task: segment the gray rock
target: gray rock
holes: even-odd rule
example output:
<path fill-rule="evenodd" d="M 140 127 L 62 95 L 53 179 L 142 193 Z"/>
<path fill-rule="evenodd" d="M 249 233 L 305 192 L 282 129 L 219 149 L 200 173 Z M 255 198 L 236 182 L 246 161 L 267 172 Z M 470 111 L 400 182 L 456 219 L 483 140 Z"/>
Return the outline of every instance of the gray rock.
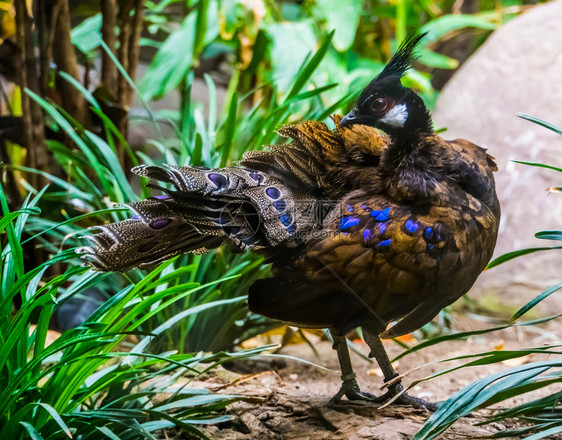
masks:
<path fill-rule="evenodd" d="M 562 243 L 535 239 L 534 232 L 549 229 L 562 229 L 562 194 L 548 194 L 547 187 L 562 185 L 562 173 L 516 164 L 513 160 L 547 163 L 558 167 L 562 167 L 562 137 L 546 129 L 517 117 L 516 112 L 531 114 L 562 128 L 562 2 L 553 2 L 537 6 L 509 22 L 494 33 L 478 51 L 463 65 L 444 89 L 437 103 L 434 119 L 436 128 L 446 127 L 445 138 L 464 138 L 488 149 L 497 160 L 499 171 L 496 175 L 498 192 L 502 207 L 502 219 L 495 257 L 510 251 L 531 247 L 558 245 Z M 515 309 L 544 289 L 562 280 L 562 250 L 535 253 L 515 260 L 484 273 L 473 290 L 482 295 L 487 295 Z M 562 313 L 562 291 L 547 300 L 542 306 L 542 312 Z"/>

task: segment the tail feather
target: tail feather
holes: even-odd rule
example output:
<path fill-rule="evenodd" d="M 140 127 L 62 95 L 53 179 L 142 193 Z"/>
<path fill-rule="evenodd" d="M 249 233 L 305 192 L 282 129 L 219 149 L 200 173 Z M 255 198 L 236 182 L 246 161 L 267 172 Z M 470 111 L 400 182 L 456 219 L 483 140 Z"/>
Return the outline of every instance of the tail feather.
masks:
<path fill-rule="evenodd" d="M 302 243 L 302 230 L 311 230 L 310 223 L 301 218 L 295 207 L 295 194 L 278 180 L 260 172 L 242 168 L 202 169 L 193 167 L 155 166 L 142 166 L 132 169 L 137 175 L 158 181 L 164 186 L 149 184 L 151 188 L 162 191 L 164 195 L 127 205 L 134 215 L 131 219 L 99 227 L 99 232 L 90 237 L 91 245 L 78 250 L 89 265 L 96 269 L 123 271 L 152 264 L 184 252 L 203 252 L 229 242 L 241 249 L 249 248 L 259 249 L 283 244 L 290 248 Z"/>
<path fill-rule="evenodd" d="M 189 252 L 201 253 L 221 245 L 226 237 L 208 236 L 202 235 L 192 226 L 180 219 L 172 216 L 158 218 L 151 216 L 154 220 L 146 222 L 139 218 L 133 218 L 112 224 L 96 227 L 100 232 L 86 237 L 90 242 L 90 246 L 80 248 L 76 251 L 83 256 L 85 263 L 96 270 L 111 271 L 125 271 L 135 267 L 145 267 L 165 260 L 181 253 Z M 140 203 L 152 202 L 155 200 L 147 200 Z M 157 210 L 161 210 L 160 204 L 158 203 Z"/>
<path fill-rule="evenodd" d="M 148 186 L 161 192 L 165 195 L 128 205 L 135 217 L 124 221 L 99 227 L 99 232 L 91 237 L 92 245 L 79 249 L 88 265 L 100 270 L 124 270 L 157 262 L 183 252 L 201 252 L 228 242 L 241 249 L 274 249 L 278 247 L 289 250 L 299 248 L 318 227 L 315 211 L 318 207 L 314 195 L 321 191 L 327 163 L 341 160 L 344 148 L 341 136 L 320 122 L 309 121 L 295 126 L 286 126 L 279 130 L 279 134 L 294 140 L 288 145 L 270 147 L 269 151 L 246 152 L 240 167 L 216 169 L 184 166 L 139 166 L 132 169 L 133 173 L 154 181 Z"/>

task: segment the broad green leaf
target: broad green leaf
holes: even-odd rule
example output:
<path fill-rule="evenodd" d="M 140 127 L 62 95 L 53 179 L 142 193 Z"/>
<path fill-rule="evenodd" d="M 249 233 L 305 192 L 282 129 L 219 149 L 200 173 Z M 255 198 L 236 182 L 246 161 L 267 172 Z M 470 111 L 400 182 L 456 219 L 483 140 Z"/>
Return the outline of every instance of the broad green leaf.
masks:
<path fill-rule="evenodd" d="M 89 56 L 93 56 L 92 52 L 100 46 L 101 38 L 102 14 L 97 14 L 84 20 L 72 30 L 70 35 L 72 43 L 83 53 Z"/>
<path fill-rule="evenodd" d="M 437 53 L 423 47 L 420 47 L 417 52 L 420 54 L 419 62 L 427 66 L 442 69 L 453 69 L 457 68 L 459 63 L 456 59 Z"/>
<path fill-rule="evenodd" d="M 316 52 L 317 41 L 312 28 L 312 23 L 308 21 L 296 22 L 275 23 L 265 26 L 264 29 L 271 42 L 269 49 L 269 54 L 272 65 L 271 74 L 276 86 L 278 93 L 284 94 L 293 86 L 294 80 L 303 64 L 309 55 Z"/>
<path fill-rule="evenodd" d="M 154 58 L 146 73 L 140 81 L 140 93 L 143 100 L 157 99 L 161 98 L 167 93 L 176 87 L 186 76 L 192 65 L 193 59 L 192 57 L 194 48 L 197 14 L 196 12 L 187 16 L 179 28 L 170 34 Z"/>
<path fill-rule="evenodd" d="M 30 423 L 21 421 L 20 423 L 26 430 L 30 436 L 31 440 L 44 440 L 44 439 L 36 428 L 32 425 Z"/>
<path fill-rule="evenodd" d="M 451 14 L 449 15 L 445 15 L 429 22 L 419 29 L 419 33 L 428 32 L 428 34 L 424 39 L 426 43 L 435 41 L 452 31 L 468 27 L 471 27 L 488 30 L 494 30 L 496 26 L 491 19 L 476 15 L 456 14 Z"/>
<path fill-rule="evenodd" d="M 121 440 L 121 438 L 112 432 L 108 427 L 104 426 L 99 426 L 101 427 L 96 427 L 96 429 L 112 440 Z"/>
<path fill-rule="evenodd" d="M 319 17 L 325 20 L 329 31 L 334 30 L 335 32 L 333 40 L 334 47 L 341 52 L 347 51 L 353 45 L 360 17 L 362 12 L 363 4 L 363 0 L 316 0 L 314 8 L 314 14 Z"/>
<path fill-rule="evenodd" d="M 476 409 L 486 406 L 486 402 L 490 401 L 495 395 L 514 387 L 545 372 L 551 368 L 562 366 L 562 361 L 544 361 L 527 364 L 494 374 L 474 382 L 458 392 L 442 404 L 439 408 L 427 421 L 420 431 L 414 436 L 412 440 L 427 440 L 434 439 L 443 432 L 459 418 L 469 414 Z"/>
<path fill-rule="evenodd" d="M 299 94 L 311 77 L 322 61 L 328 50 L 334 34 L 332 31 L 325 39 L 320 47 L 308 62 L 302 66 L 286 99 L 287 101 L 293 98 L 298 94 Z"/>

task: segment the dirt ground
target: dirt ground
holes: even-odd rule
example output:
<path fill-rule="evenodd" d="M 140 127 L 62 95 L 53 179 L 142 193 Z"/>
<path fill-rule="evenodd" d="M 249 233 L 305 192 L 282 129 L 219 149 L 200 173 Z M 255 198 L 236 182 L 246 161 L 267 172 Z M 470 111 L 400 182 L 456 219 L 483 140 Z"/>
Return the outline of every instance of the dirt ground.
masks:
<path fill-rule="evenodd" d="M 250 402 L 239 402 L 230 406 L 228 413 L 235 416 L 234 421 L 218 426 L 208 426 L 203 429 L 211 439 L 224 440 L 253 439 L 304 439 L 321 440 L 351 439 L 399 440 L 410 439 L 421 427 L 430 413 L 407 406 L 390 406 L 379 410 L 379 404 L 345 401 L 330 405 L 329 400 L 339 389 L 340 381 L 336 356 L 329 343 L 311 335 L 317 354 L 306 344 L 290 345 L 283 348 L 281 354 L 304 359 L 332 370 L 327 371 L 315 366 L 287 358 L 266 358 L 245 361 L 215 371 L 212 375 L 189 386 L 204 387 L 223 393 L 242 395 L 249 398 Z M 418 366 L 455 356 L 500 349 L 510 349 L 550 344 L 560 339 L 560 324 L 553 324 L 544 329 L 514 328 L 462 341 L 442 343 L 400 359 L 394 366 L 401 374 Z M 410 390 L 410 394 L 432 401 L 444 400 L 476 379 L 523 363 L 546 359 L 537 355 L 480 368 L 467 368 L 419 384 Z M 474 426 L 482 420 L 483 412 L 461 419 L 439 438 L 444 440 L 471 439 L 479 438 L 517 426 L 517 420 L 508 426 L 498 423 L 482 426 Z M 382 376 L 376 365 L 352 352 L 352 359 L 360 388 L 375 394 L 381 394 Z M 446 364 L 431 364 L 409 374 L 403 381 L 404 385 L 454 365 L 454 361 Z M 552 392 L 551 388 L 504 402 L 500 406 L 507 407 Z M 386 341 L 385 346 L 392 358 L 403 350 L 391 341 Z M 367 355 L 368 349 L 362 342 L 356 342 L 361 352 Z M 459 329 L 475 328 L 473 322 Z M 457 321 L 470 321 L 460 317 Z"/>

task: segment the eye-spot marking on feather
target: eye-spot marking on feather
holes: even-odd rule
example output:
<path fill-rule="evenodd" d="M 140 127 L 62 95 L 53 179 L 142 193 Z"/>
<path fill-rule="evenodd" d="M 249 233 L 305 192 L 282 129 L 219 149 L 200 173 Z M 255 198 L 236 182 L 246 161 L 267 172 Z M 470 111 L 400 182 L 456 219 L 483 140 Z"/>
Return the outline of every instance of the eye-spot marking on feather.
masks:
<path fill-rule="evenodd" d="M 259 184 L 262 184 L 264 181 L 265 180 L 263 175 L 258 172 L 254 170 L 247 170 L 249 171 L 248 173 L 251 178 Z"/>
<path fill-rule="evenodd" d="M 347 216 L 343 217 L 340 223 L 340 231 L 345 232 L 351 228 L 359 224 L 360 221 L 360 217 Z"/>
<path fill-rule="evenodd" d="M 389 220 L 390 218 L 390 214 L 389 216 L 390 211 L 390 207 L 389 207 L 382 210 L 375 210 L 371 211 L 370 215 L 375 221 L 379 221 L 383 222 Z"/>
<path fill-rule="evenodd" d="M 412 234 L 418 230 L 419 228 L 419 223 L 418 223 L 411 219 L 408 219 L 404 224 L 404 228 L 406 232 Z"/>
<path fill-rule="evenodd" d="M 137 251 L 141 253 L 147 252 L 154 248 L 157 244 L 157 242 L 151 242 L 142 245 L 137 248 Z"/>
<path fill-rule="evenodd" d="M 289 227 L 293 222 L 293 216 L 290 214 L 284 214 L 280 216 L 280 220 L 283 225 L 287 227 Z"/>
<path fill-rule="evenodd" d="M 286 202 L 282 199 L 281 199 L 274 202 L 273 203 L 273 207 L 274 205 L 275 209 L 281 213 L 282 213 L 286 210 L 287 206 Z"/>
<path fill-rule="evenodd" d="M 207 176 L 211 182 L 215 185 L 217 189 L 221 189 L 225 187 L 226 187 L 227 183 L 228 182 L 226 177 L 220 174 L 215 173 L 211 173 L 207 175 Z"/>
<path fill-rule="evenodd" d="M 159 219 L 155 220 L 148 225 L 153 229 L 161 229 L 167 226 L 171 221 L 171 219 L 165 218 L 163 219 Z"/>
<path fill-rule="evenodd" d="M 270 198 L 274 200 L 278 199 L 281 197 L 281 193 L 280 190 L 274 187 L 268 187 L 266 190 L 266 195 Z"/>

